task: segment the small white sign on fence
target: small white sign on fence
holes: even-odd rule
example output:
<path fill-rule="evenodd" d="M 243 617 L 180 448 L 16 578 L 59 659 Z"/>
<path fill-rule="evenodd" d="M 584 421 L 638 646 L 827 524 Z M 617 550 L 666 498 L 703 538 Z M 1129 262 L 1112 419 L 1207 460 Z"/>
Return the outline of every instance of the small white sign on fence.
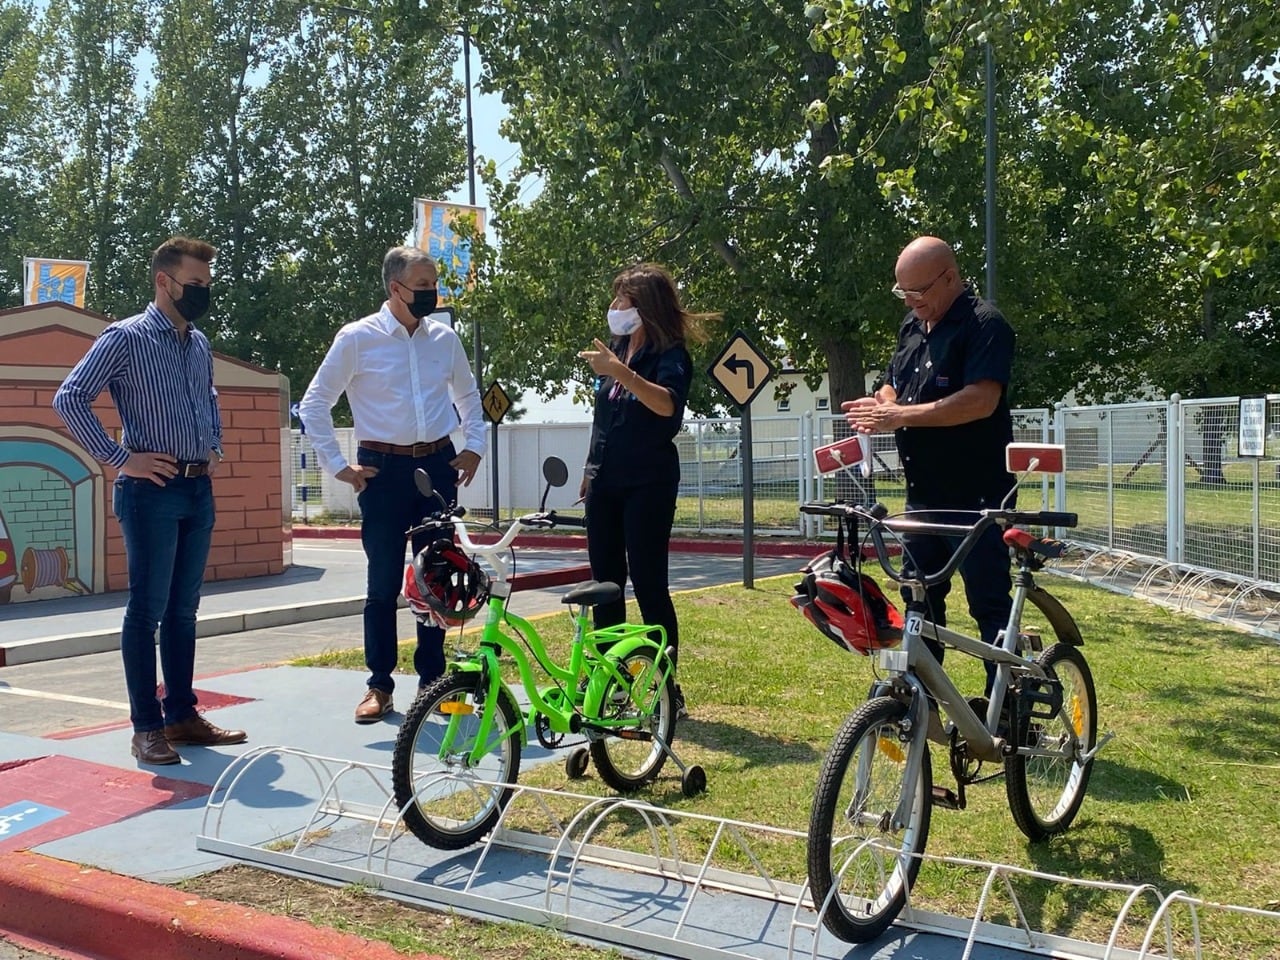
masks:
<path fill-rule="evenodd" d="M 1267 397 L 1242 397 L 1239 402 L 1239 420 L 1238 453 L 1240 457 L 1265 457 Z"/>

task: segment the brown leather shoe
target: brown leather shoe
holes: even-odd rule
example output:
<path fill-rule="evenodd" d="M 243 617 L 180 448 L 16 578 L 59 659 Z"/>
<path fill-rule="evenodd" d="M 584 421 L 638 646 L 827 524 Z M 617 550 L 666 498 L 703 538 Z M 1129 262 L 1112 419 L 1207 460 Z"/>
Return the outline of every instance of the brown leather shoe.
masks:
<path fill-rule="evenodd" d="M 181 759 L 166 738 L 162 729 L 134 733 L 131 743 L 131 752 L 141 763 L 151 765 L 166 765 L 179 763 Z"/>
<path fill-rule="evenodd" d="M 197 714 L 186 720 L 164 726 L 163 732 L 165 739 L 171 744 L 185 744 L 205 746 L 228 745 L 244 743 L 247 739 L 247 734 L 241 730 L 226 730 L 213 725 L 202 715 Z"/>
<path fill-rule="evenodd" d="M 377 722 L 393 710 L 392 694 L 375 688 L 370 687 L 355 710 L 355 722 L 359 724 L 367 724 Z"/>

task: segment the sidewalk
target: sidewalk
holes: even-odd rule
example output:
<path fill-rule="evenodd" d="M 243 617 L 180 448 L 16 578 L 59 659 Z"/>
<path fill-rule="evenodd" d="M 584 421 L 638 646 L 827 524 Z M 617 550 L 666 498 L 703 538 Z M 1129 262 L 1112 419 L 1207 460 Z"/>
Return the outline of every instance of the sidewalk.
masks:
<path fill-rule="evenodd" d="M 365 566 L 357 527 L 294 527 L 294 564 L 279 575 L 208 584 L 202 590 L 197 636 L 204 637 L 359 614 L 363 606 Z M 122 592 L 28 602 L 0 607 L 0 667 L 116 650 L 128 592 Z M 531 535 L 516 540 L 521 548 L 512 581 L 515 592 L 589 580 L 584 539 L 575 536 Z M 738 560 L 740 583 L 742 548 L 740 541 L 672 540 L 672 556 L 709 555 Z M 821 545 L 756 541 L 755 557 L 806 557 L 822 549 Z"/>
<path fill-rule="evenodd" d="M 181 748 L 182 764 L 157 768 L 139 766 L 129 755 L 130 733 L 116 650 L 126 594 L 23 603 L 0 610 L 0 931 L 0 935 L 22 944 L 121 960 L 234 956 L 244 960 L 346 957 L 390 958 L 401 955 L 383 945 L 217 902 L 194 901 L 163 885 L 225 866 L 233 861 L 197 850 L 193 839 L 204 831 L 207 798 L 219 776 L 245 752 L 270 744 L 386 765 L 399 721 L 358 727 L 350 719 L 364 677 L 351 671 L 287 666 L 301 652 L 359 647 L 364 565 L 356 531 L 309 529 L 294 542 L 294 564 L 284 575 L 208 586 L 201 603 L 198 697 L 216 724 L 250 731 L 249 747 Z M 524 616 L 560 610 L 560 586 L 588 578 L 581 538 L 542 539 L 517 555 L 516 581 L 523 589 L 512 600 Z M 243 825 L 257 843 L 272 837 L 320 798 L 316 783 L 277 768 L 251 790 L 253 802 Z M 672 545 L 673 590 L 742 581 L 741 544 L 716 545 L 722 553 L 682 541 Z M 792 555 L 756 558 L 757 577 L 794 572 L 817 547 L 772 545 L 767 550 Z M 412 693 L 402 677 L 396 704 L 404 710 Z M 412 636 L 412 619 L 402 610 L 401 636 Z"/>

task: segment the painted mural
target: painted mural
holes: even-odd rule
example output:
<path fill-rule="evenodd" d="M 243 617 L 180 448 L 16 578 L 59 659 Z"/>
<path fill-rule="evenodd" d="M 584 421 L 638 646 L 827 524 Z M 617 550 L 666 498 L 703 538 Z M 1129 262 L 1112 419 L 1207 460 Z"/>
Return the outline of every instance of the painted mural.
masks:
<path fill-rule="evenodd" d="M 22 428 L 10 426 L 0 438 L 0 566 L 0 604 L 102 591 L 104 554 L 100 533 L 103 475 L 99 466 L 71 447 L 63 438 L 42 428 L 32 427 L 30 436 L 13 435 Z"/>

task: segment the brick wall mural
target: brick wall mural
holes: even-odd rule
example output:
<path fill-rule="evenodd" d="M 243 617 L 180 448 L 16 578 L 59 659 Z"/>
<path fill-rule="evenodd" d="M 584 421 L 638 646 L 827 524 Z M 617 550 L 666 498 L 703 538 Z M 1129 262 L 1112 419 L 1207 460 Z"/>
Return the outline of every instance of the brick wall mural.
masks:
<path fill-rule="evenodd" d="M 98 463 L 70 436 L 51 407 L 53 393 L 110 319 L 66 304 L 42 304 L 0 311 L 0 604 L 128 589 L 122 537 L 110 507 L 114 469 Z M 215 353 L 214 376 L 222 414 L 226 460 L 214 482 L 217 518 L 205 581 L 213 581 L 280 573 L 290 563 L 292 540 L 290 506 L 284 495 L 290 482 L 288 448 L 288 381 L 278 374 Z M 117 432 L 121 424 L 106 394 L 94 407 L 107 430 Z"/>

